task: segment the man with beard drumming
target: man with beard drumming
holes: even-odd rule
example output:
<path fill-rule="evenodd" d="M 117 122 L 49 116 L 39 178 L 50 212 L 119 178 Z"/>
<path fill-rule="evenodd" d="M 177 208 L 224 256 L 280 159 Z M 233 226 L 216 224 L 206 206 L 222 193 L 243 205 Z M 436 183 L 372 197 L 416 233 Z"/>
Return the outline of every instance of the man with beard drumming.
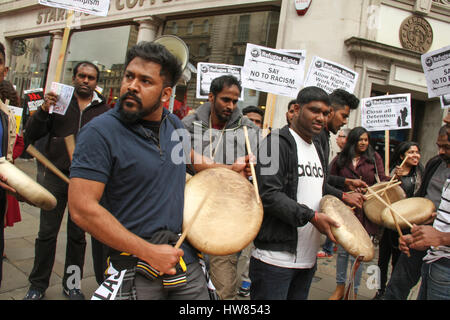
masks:
<path fill-rule="evenodd" d="M 194 154 L 190 148 L 186 149 L 190 139 L 180 120 L 163 107 L 164 102 L 168 101 L 181 74 L 181 69 L 175 57 L 163 46 L 150 42 L 141 42 L 129 49 L 126 58 L 124 75 L 121 86 L 119 102 L 114 109 L 91 121 L 79 134 L 71 168 L 71 179 L 69 187 L 69 206 L 72 219 L 82 228 L 110 248 L 108 274 L 125 273 L 118 295 L 105 297 L 111 299 L 209 299 L 205 276 L 202 271 L 195 249 L 185 240 L 179 249 L 173 247 L 182 229 L 186 162 L 175 158 L 179 156 L 180 145 L 183 145 L 184 156 L 193 158 Z M 194 161 L 195 171 L 218 165 L 210 162 L 206 163 Z M 245 163 L 235 163 L 228 167 L 238 172 L 248 169 Z M 98 299 L 104 298 L 98 294 L 93 294 Z"/>
<path fill-rule="evenodd" d="M 24 133 L 25 144 L 27 145 L 47 135 L 43 154 L 64 174 L 69 175 L 70 161 L 64 138 L 70 135 L 77 135 L 80 128 L 94 118 L 110 109 L 102 96 L 95 91 L 99 79 L 99 70 L 92 62 L 83 61 L 74 66 L 72 81 L 74 88 L 74 94 L 66 112 L 64 115 L 49 112 L 50 107 L 56 104 L 58 97 L 53 91 L 45 94 L 43 104 L 28 121 Z M 57 205 L 52 211 L 40 210 L 40 223 L 38 237 L 35 243 L 35 254 L 34 265 L 29 277 L 31 285 L 24 299 L 29 300 L 38 300 L 42 299 L 48 286 L 55 258 L 57 237 L 66 207 L 68 184 L 46 168 L 40 183 L 57 198 Z M 73 300 L 83 300 L 84 296 L 79 286 L 82 276 L 86 243 L 84 231 L 74 224 L 72 220 L 67 218 L 67 241 L 65 265 L 62 285 L 64 294 Z M 70 279 L 76 268 L 80 279 L 74 286 Z"/>

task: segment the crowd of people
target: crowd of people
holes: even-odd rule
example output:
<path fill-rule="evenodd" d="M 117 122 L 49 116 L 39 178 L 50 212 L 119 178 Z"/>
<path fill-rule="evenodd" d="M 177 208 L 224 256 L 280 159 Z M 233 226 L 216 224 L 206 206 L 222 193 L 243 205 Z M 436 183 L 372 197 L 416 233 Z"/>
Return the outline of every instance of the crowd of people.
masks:
<path fill-rule="evenodd" d="M 351 111 L 358 108 L 359 98 L 340 88 L 330 94 L 317 87 L 304 87 L 288 105 L 286 125 L 263 136 L 264 111 L 256 106 L 248 106 L 241 111 L 237 105 L 242 89 L 240 82 L 233 76 L 222 76 L 212 80 L 207 102 L 181 119 L 164 108 L 182 72 L 178 61 L 164 46 L 151 42 L 141 42 L 128 49 L 118 103 L 112 109 L 95 90 L 100 73 L 94 62 L 82 61 L 73 68 L 74 94 L 65 115 L 49 112 L 59 97 L 54 92 L 46 92 L 43 103 L 24 125 L 24 131 L 17 135 L 9 129 L 12 114 L 2 102 L 0 110 L 1 124 L 0 155 L 12 161 L 30 144 L 41 142 L 42 153 L 71 179 L 69 185 L 44 166 L 38 167 L 37 181 L 57 197 L 57 206 L 49 211 L 41 209 L 38 235 L 35 244 L 34 265 L 29 277 L 30 286 L 24 300 L 44 299 L 55 259 L 56 240 L 64 213 L 68 208 L 66 258 L 61 289 L 72 301 L 85 299 L 79 283 L 69 285 L 70 268 L 77 267 L 82 278 L 86 245 L 85 231 L 91 235 L 93 260 L 96 280 L 101 288 L 109 276 L 123 274 L 113 298 L 117 300 L 174 299 L 235 299 L 238 294 L 254 300 L 307 300 L 319 259 L 332 256 L 337 245 L 336 274 L 336 289 L 329 299 L 343 300 L 345 287 L 351 277 L 357 294 L 363 268 L 347 277 L 348 262 L 356 260 L 335 238 L 332 229 L 341 226 L 320 209 L 320 201 L 324 195 L 332 195 L 353 209 L 356 217 L 371 237 L 380 236 L 378 263 L 381 272 L 380 287 L 374 299 L 407 299 L 411 289 L 421 278 L 420 299 L 450 299 L 448 280 L 450 269 L 450 193 L 450 112 L 445 118 L 437 138 L 438 154 L 423 167 L 420 163 L 420 148 L 416 142 L 404 141 L 396 147 L 390 164 L 391 172 L 385 172 L 382 158 L 371 145 L 370 132 L 363 127 L 345 128 Z M 261 226 L 254 241 L 241 251 L 226 256 L 201 253 L 185 239 L 179 248 L 175 245 L 182 231 L 186 172 L 194 176 L 200 171 L 218 167 L 233 170 L 251 181 L 256 178 L 264 213 Z M 437 208 L 431 219 L 400 234 L 371 222 L 364 211 L 365 189 L 394 177 L 398 179 L 407 197 L 419 196 L 431 200 Z M 4 218 L 13 203 L 23 199 L 8 185 L 5 177 L 0 176 L 1 237 L 0 248 L 4 252 Z M 5 79 L 7 72 L 4 47 L 0 44 L 0 74 L 1 98 L 19 105 L 18 96 Z M 75 135 L 77 144 L 73 154 L 68 154 L 64 137 Z M 330 134 L 337 135 L 338 153 L 334 154 L 330 144 Z M 181 155 L 184 161 L 173 161 L 173 154 Z M 251 165 L 254 161 L 256 176 L 252 176 Z M 247 129 L 251 150 L 246 147 Z M 393 267 L 389 278 L 388 272 L 389 260 Z M 242 274 L 238 274 L 238 263 L 242 264 Z M 326 239 L 320 251 L 322 234 Z"/>

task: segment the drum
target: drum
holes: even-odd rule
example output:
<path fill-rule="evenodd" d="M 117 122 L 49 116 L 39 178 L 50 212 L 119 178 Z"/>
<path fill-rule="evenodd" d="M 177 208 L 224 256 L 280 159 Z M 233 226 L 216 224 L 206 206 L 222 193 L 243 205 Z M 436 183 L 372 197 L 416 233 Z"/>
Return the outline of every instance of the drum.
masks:
<path fill-rule="evenodd" d="M 385 209 L 385 205 L 379 201 L 376 197 L 373 197 L 368 200 L 364 201 L 363 206 L 364 211 L 369 220 L 378 225 L 383 225 L 383 222 L 381 218 L 381 212 Z M 381 198 L 387 202 L 387 196 L 391 204 L 406 198 L 406 195 L 403 189 L 398 185 L 396 185 L 386 190 L 385 194 L 382 192 L 378 194 Z M 373 191 L 377 191 L 386 187 L 389 182 L 381 182 L 371 186 Z M 366 196 L 370 195 L 367 192 Z"/>
<path fill-rule="evenodd" d="M 428 220 L 431 216 L 435 209 L 434 203 L 430 200 L 425 198 L 419 197 L 413 197 L 411 198 L 404 199 L 396 202 L 391 205 L 393 209 L 408 221 L 412 224 L 421 224 Z M 396 231 L 395 223 L 389 208 L 385 208 L 382 212 L 381 216 L 384 226 L 389 228 Z M 401 230 L 408 227 L 404 221 L 400 218 L 396 217 L 397 222 Z"/>
<path fill-rule="evenodd" d="M 320 200 L 320 211 L 326 214 L 338 223 L 339 223 L 340 227 L 331 227 L 331 230 L 338 243 L 349 253 L 354 257 L 363 256 L 362 261 L 371 261 L 374 256 L 374 246 L 367 232 L 350 207 L 347 206 L 335 196 L 327 195 Z"/>
<path fill-rule="evenodd" d="M 253 241 L 259 231 L 263 217 L 263 210 L 262 203 L 257 201 L 253 185 L 241 175 L 229 169 L 223 168 L 212 168 L 201 171 L 187 181 L 185 191 L 183 230 L 189 225 L 203 199 L 207 197 L 200 211 L 193 222 L 186 236 L 189 242 L 198 250 L 206 254 L 219 255 L 228 255 L 240 251 Z"/>
<path fill-rule="evenodd" d="M 0 172 L 7 180 L 7 184 L 11 187 L 15 189 L 19 195 L 23 196 L 27 200 L 37 207 L 48 211 L 53 209 L 56 207 L 57 201 L 55 197 L 46 189 L 36 182 L 26 174 L 8 161 L 4 157 L 0 157 Z"/>

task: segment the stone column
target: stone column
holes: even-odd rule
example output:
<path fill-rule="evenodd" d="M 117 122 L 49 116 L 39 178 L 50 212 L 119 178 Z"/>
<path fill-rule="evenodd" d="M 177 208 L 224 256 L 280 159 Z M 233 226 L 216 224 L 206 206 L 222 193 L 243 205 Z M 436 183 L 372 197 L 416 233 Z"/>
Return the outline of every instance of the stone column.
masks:
<path fill-rule="evenodd" d="M 54 78 L 57 66 L 60 53 L 60 51 L 62 44 L 62 40 L 64 31 L 63 29 L 60 29 L 56 30 L 50 31 L 51 36 L 52 34 L 53 40 L 52 49 L 49 63 L 46 83 L 45 88 L 46 91 L 50 89 L 51 88 L 51 84 L 54 80 Z"/>
<path fill-rule="evenodd" d="M 148 17 L 143 17 L 134 19 L 134 21 L 138 23 L 139 25 L 139 29 L 138 33 L 137 42 L 138 43 L 141 41 L 153 41 L 156 37 L 158 29 L 158 27 L 161 23 L 161 21 L 150 16 Z"/>

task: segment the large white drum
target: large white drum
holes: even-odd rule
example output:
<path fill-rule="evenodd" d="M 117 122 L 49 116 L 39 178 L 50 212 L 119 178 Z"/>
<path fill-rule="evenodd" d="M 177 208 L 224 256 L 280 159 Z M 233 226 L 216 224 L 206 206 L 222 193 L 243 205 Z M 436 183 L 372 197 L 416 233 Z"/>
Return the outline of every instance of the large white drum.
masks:
<path fill-rule="evenodd" d="M 15 189 L 17 193 L 25 198 L 35 206 L 45 210 L 51 210 L 56 207 L 57 201 L 55 197 L 46 189 L 39 184 L 25 173 L 12 164 L 3 157 L 0 157 L 0 172 L 7 180 L 7 184 L 11 187 Z"/>
<path fill-rule="evenodd" d="M 335 196 L 325 195 L 320 202 L 320 211 L 329 216 L 338 223 L 341 227 L 331 227 L 331 230 L 338 243 L 349 253 L 354 257 L 363 256 L 363 261 L 371 261 L 374 256 L 374 247 L 369 235 L 351 209 Z"/>
<path fill-rule="evenodd" d="M 201 171 L 187 181 L 185 191 L 185 196 L 183 230 L 190 224 L 204 198 L 207 197 L 200 211 L 193 222 L 186 236 L 188 240 L 195 248 L 204 253 L 215 255 L 229 255 L 240 251 L 253 241 L 259 231 L 263 217 L 263 209 L 262 204 L 256 197 L 253 185 L 241 175 L 229 169 L 223 168 L 213 168 Z"/>

